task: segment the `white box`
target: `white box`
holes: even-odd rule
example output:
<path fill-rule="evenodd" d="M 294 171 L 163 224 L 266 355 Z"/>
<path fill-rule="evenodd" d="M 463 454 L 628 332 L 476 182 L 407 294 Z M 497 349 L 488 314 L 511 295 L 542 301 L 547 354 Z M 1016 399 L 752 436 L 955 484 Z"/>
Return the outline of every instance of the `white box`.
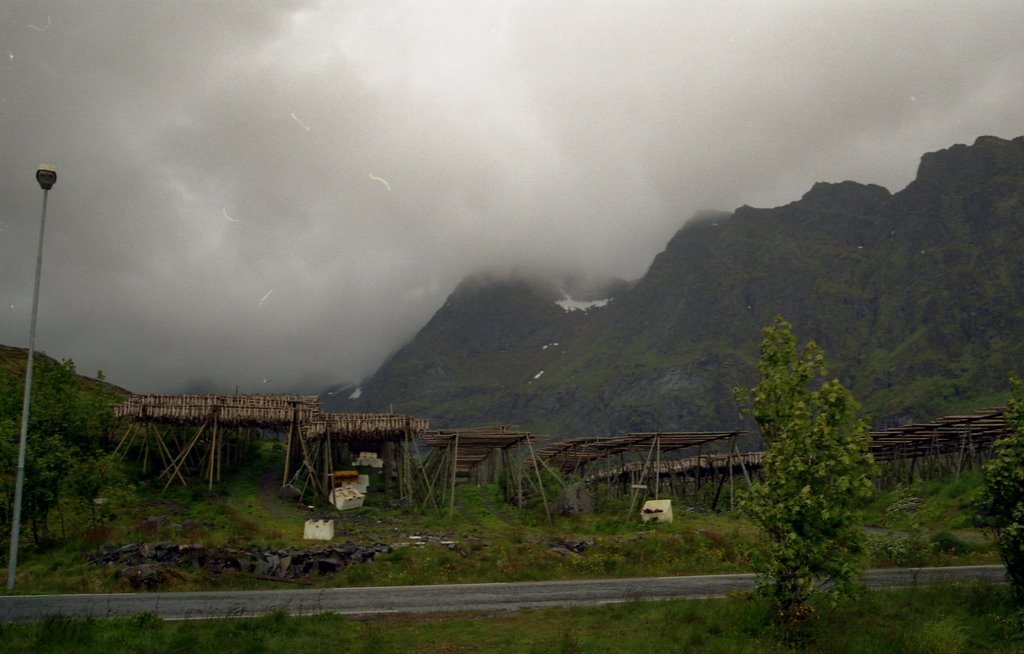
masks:
<path fill-rule="evenodd" d="M 673 522 L 673 513 L 671 504 L 671 500 L 650 500 L 645 503 L 641 511 L 641 518 L 642 522 L 646 522 L 653 521 L 671 523 Z"/>
<path fill-rule="evenodd" d="M 311 540 L 331 540 L 334 536 L 334 524 L 333 520 L 306 520 L 304 530 L 304 539 Z"/>

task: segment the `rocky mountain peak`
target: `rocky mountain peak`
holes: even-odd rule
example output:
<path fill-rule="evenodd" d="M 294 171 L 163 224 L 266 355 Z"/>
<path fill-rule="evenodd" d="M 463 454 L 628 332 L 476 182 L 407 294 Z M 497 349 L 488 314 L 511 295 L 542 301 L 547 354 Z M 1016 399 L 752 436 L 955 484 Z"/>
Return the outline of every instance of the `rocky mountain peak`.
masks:
<path fill-rule="evenodd" d="M 619 282 L 612 294 L 573 298 L 594 301 L 614 294 L 615 301 L 588 312 L 563 310 L 555 303 L 572 288 L 605 292 L 584 277 L 539 283 L 498 276 L 477 277 L 462 284 L 417 337 L 368 380 L 361 398 L 340 410 L 393 410 L 430 419 L 441 428 L 505 422 L 551 436 L 612 435 L 630 431 L 728 429 L 741 425 L 731 388 L 754 383 L 762 328 L 780 314 L 792 324 L 801 341 L 815 340 L 825 349 L 831 373 L 849 386 L 875 426 L 910 419 L 920 420 L 1000 402 L 1010 376 L 1023 374 L 1024 270 L 1018 253 L 1024 249 L 1024 139 L 980 138 L 971 146 L 959 145 L 922 157 L 918 179 L 899 193 L 851 181 L 815 184 L 801 199 L 781 207 L 702 215 L 683 224 L 635 286 Z"/>
<path fill-rule="evenodd" d="M 1024 136 L 1009 140 L 993 136 L 982 136 L 977 138 L 972 146 L 958 144 L 946 149 L 924 154 L 921 159 L 917 174 L 916 182 L 941 185 L 950 185 L 975 184 L 983 180 L 989 180 L 1009 175 L 1020 176 L 1024 170 Z"/>

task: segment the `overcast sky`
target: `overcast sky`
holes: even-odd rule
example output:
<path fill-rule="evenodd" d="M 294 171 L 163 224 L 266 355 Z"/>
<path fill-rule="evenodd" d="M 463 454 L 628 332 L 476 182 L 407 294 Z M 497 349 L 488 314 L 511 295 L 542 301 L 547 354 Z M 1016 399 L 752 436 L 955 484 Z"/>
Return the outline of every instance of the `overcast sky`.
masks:
<path fill-rule="evenodd" d="M 249 392 L 322 391 L 328 384 L 364 379 L 425 323 L 464 276 L 480 269 L 544 269 L 638 278 L 685 220 L 698 210 L 781 205 L 797 199 L 817 181 L 878 183 L 896 192 L 912 180 L 921 154 L 989 135 L 1011 138 L 1024 134 L 1024 1 L 908 2 L 537 1 L 391 2 L 200 0 L 59 2 L 4 0 L 0 9 L 0 343 L 27 347 L 42 192 L 33 178 L 38 163 L 53 163 L 60 175 L 48 204 L 37 348 L 139 393 L 194 389 Z"/>

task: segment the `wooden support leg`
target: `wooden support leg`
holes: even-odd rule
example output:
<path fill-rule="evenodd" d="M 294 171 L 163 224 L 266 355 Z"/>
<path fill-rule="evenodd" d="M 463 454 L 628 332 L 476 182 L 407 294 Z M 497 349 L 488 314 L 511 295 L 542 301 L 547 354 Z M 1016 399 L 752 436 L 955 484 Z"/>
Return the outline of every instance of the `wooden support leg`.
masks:
<path fill-rule="evenodd" d="M 531 459 L 533 462 L 534 469 L 536 476 L 546 515 L 549 525 L 551 522 L 551 515 L 542 479 L 537 462 L 537 458 L 533 449 L 531 439 L 526 439 L 529 446 Z"/>
<path fill-rule="evenodd" d="M 451 519 L 454 513 L 455 493 L 456 474 L 457 470 L 456 466 L 457 462 L 458 446 L 459 435 L 457 431 L 453 439 L 454 443 L 453 446 L 454 450 L 451 456 L 450 504 L 449 517 Z"/>

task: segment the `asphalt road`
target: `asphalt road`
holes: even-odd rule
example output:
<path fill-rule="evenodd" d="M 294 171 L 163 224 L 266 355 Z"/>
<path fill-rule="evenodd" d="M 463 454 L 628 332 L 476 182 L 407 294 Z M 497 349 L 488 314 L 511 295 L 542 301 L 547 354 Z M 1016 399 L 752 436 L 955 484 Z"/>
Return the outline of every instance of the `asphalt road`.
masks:
<path fill-rule="evenodd" d="M 258 591 L 0 596 L 0 619 L 7 623 L 40 621 L 50 616 L 108 618 L 151 612 L 167 620 L 204 619 L 257 616 L 280 610 L 296 615 L 308 615 L 326 612 L 354 615 L 463 611 L 504 611 L 532 607 L 570 607 L 638 600 L 713 598 L 754 588 L 754 577 L 750 574 L 672 577 L 389 587 L 374 587 Z M 997 565 L 936 568 L 878 569 L 865 572 L 863 583 L 868 588 L 887 588 L 977 580 L 996 583 L 1005 581 L 1005 567 Z"/>

